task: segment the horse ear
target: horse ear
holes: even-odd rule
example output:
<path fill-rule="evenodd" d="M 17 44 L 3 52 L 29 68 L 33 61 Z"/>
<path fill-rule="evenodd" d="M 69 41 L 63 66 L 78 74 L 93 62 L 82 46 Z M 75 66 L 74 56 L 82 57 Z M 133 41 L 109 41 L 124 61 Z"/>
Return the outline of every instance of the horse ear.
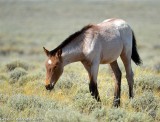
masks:
<path fill-rule="evenodd" d="M 60 58 L 62 53 L 62 50 L 60 48 L 56 53 L 56 57 Z"/>
<path fill-rule="evenodd" d="M 44 47 L 43 46 L 44 52 L 45 52 L 48 57 L 50 53 L 45 47 Z"/>

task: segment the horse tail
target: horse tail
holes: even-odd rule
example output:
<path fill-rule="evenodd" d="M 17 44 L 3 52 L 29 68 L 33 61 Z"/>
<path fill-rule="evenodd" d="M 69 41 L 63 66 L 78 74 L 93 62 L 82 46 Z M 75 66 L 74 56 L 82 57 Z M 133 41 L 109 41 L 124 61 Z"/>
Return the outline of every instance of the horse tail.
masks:
<path fill-rule="evenodd" d="M 133 29 L 132 31 L 132 53 L 131 57 L 133 61 L 134 61 L 136 65 L 138 65 L 142 64 L 142 61 L 138 53 L 137 48 L 136 40 L 134 34 Z"/>

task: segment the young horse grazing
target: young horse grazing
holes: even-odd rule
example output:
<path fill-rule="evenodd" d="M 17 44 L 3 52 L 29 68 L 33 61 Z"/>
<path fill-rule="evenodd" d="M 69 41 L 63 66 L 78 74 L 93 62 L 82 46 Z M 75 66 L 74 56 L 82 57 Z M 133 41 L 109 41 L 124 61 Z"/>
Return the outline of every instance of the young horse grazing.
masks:
<path fill-rule="evenodd" d="M 56 48 L 54 50 L 50 51 L 44 48 L 44 50 L 48 58 L 46 62 L 46 90 L 52 90 L 57 81 L 61 75 L 63 71 L 64 66 L 73 62 L 81 61 L 88 73 L 90 81 L 89 85 L 89 89 L 91 93 L 91 95 L 95 97 L 99 102 L 100 100 L 99 94 L 97 86 L 97 79 L 99 64 L 110 64 L 111 68 L 112 69 L 116 79 L 115 84 L 114 99 L 113 106 L 120 106 L 121 78 L 122 74 L 120 70 L 116 59 L 120 56 L 124 65 L 126 72 L 126 78 L 128 82 L 129 88 L 129 97 L 132 98 L 133 96 L 133 85 L 134 81 L 133 78 L 133 74 L 131 64 L 131 58 L 137 65 L 141 65 L 141 60 L 137 51 L 136 42 L 133 31 L 130 27 L 124 20 L 118 19 L 108 19 L 99 24 L 93 25 L 88 25 L 81 29 L 80 31 L 76 32 L 70 36 Z"/>

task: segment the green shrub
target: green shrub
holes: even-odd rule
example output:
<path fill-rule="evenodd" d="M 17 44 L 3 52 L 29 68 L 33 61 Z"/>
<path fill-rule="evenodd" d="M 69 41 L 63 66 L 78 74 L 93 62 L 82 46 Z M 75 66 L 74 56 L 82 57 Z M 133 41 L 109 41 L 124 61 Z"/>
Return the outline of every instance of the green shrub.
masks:
<path fill-rule="evenodd" d="M 38 80 L 44 79 L 45 77 L 44 73 L 37 71 L 33 73 L 30 73 L 21 77 L 20 77 L 18 81 L 20 86 L 22 86 L 28 82 Z"/>
<path fill-rule="evenodd" d="M 26 121 L 23 119 L 30 119 L 30 121 L 37 120 L 38 122 L 38 119 L 42 119 L 41 120 L 45 118 L 43 117 L 46 111 L 42 109 L 36 108 L 27 108 L 23 111 L 16 111 L 16 110 L 12 108 L 7 106 L 8 105 L 2 105 L 4 106 L 0 106 L 0 120 L 1 118 L 3 119 L 10 122 L 11 121 L 15 122 L 19 121 L 17 120 L 18 118 L 20 122 L 21 121 Z"/>
<path fill-rule="evenodd" d="M 48 110 L 45 115 L 45 121 L 49 122 L 53 121 L 51 122 L 96 122 L 95 118 L 94 120 L 92 116 L 86 116 L 82 114 L 81 114 L 78 112 L 72 109 L 66 108 L 65 109 L 61 109 L 55 110 L 57 109 L 52 110 Z"/>
<path fill-rule="evenodd" d="M 80 85 L 80 86 L 77 92 L 77 96 L 79 94 L 85 94 L 90 93 L 89 89 L 89 85 L 87 84 L 84 84 Z"/>
<path fill-rule="evenodd" d="M 14 70 L 10 72 L 9 80 L 9 84 L 10 82 L 11 84 L 16 82 L 20 79 L 19 78 L 27 74 L 26 70 L 25 70 L 21 68 L 15 68 Z"/>
<path fill-rule="evenodd" d="M 14 95 L 9 99 L 7 104 L 11 107 L 18 111 L 22 111 L 28 108 L 40 108 L 45 110 L 50 109 L 55 109 L 59 107 L 59 106 L 56 102 L 49 100 L 43 99 L 38 97 L 32 96 L 28 96 L 20 94 L 16 94 L 18 95 Z"/>
<path fill-rule="evenodd" d="M 48 121 L 48 122 L 52 121 L 57 122 L 86 122 L 95 121 L 95 119 L 91 116 L 89 117 L 79 113 L 78 111 L 73 110 L 73 108 L 70 108 L 63 105 L 61 105 L 57 103 L 52 100 L 48 100 L 48 99 L 41 98 L 34 96 L 28 96 L 20 94 L 17 95 L 14 95 L 9 98 L 7 104 L 8 108 L 9 106 L 11 111 L 13 108 L 13 111 L 17 114 L 13 116 L 15 117 L 19 117 L 18 116 L 22 118 L 38 118 L 43 121 Z M 1 112 L 0 114 L 1 116 Z M 7 116 L 7 113 L 6 114 Z"/>
<path fill-rule="evenodd" d="M 30 97 L 19 94 L 17 95 L 15 95 L 11 97 L 8 101 L 8 106 L 13 108 L 17 110 L 18 111 L 22 111 L 27 108 L 29 108 L 27 107 L 31 108 L 33 104 L 32 102 L 35 102 L 31 100 Z"/>
<path fill-rule="evenodd" d="M 153 89 L 157 90 L 160 89 L 160 77 L 158 76 L 149 75 L 145 74 L 147 75 L 142 76 L 137 79 L 136 78 L 135 85 L 137 87 L 141 87 L 142 90 L 155 90 Z"/>
<path fill-rule="evenodd" d="M 60 80 L 60 81 L 57 82 L 56 87 L 62 89 L 63 88 L 70 89 L 73 85 L 77 85 L 78 84 L 79 85 L 81 81 L 85 80 L 83 78 L 82 76 L 82 78 L 77 75 L 77 73 L 70 71 L 72 72 L 68 72 L 64 73 Z"/>
<path fill-rule="evenodd" d="M 30 73 L 29 75 L 25 75 L 21 77 L 20 77 L 18 81 L 20 86 L 22 86 L 31 80 L 30 77 Z"/>
<path fill-rule="evenodd" d="M 88 113 L 88 114 L 95 110 L 97 108 L 101 108 L 101 103 L 96 101 L 97 100 L 93 98 L 90 93 L 85 94 L 81 93 L 78 93 L 74 98 L 74 107 L 78 109 L 80 112 L 84 113 Z"/>
<path fill-rule="evenodd" d="M 72 76 L 71 78 L 68 74 L 68 76 L 63 78 L 59 81 L 57 82 L 56 87 L 62 89 L 64 88 L 69 89 L 73 86 L 73 81 Z"/>
<path fill-rule="evenodd" d="M 17 110 L 18 115 L 17 113 L 16 118 L 29 119 L 31 120 L 29 121 L 38 121 L 42 120 L 40 121 L 44 120 L 44 116 L 46 112 L 46 110 L 41 108 L 25 108 L 24 110 L 20 112 L 18 111 Z"/>
<path fill-rule="evenodd" d="M 95 108 L 93 112 L 92 113 L 93 116 L 97 119 L 103 121 L 101 120 L 105 121 L 106 113 L 106 109 L 104 108 Z"/>
<path fill-rule="evenodd" d="M 2 106 L 0 106 L 0 120 L 2 119 L 10 119 L 8 118 L 12 119 L 9 117 L 13 117 L 13 113 L 11 109 L 4 105 Z M 5 121 L 6 120 L 4 120 L 4 121 Z"/>
<path fill-rule="evenodd" d="M 107 122 L 109 121 L 110 122 L 124 122 L 125 120 L 126 117 L 127 119 L 127 113 L 124 109 L 118 108 L 111 108 L 113 109 L 109 109 L 107 112 L 107 116 L 106 114 L 107 118 L 107 120 L 106 118 Z"/>
<path fill-rule="evenodd" d="M 13 61 L 7 64 L 6 63 L 6 67 L 7 71 L 11 71 L 18 67 L 20 67 L 26 70 L 27 70 L 32 67 L 30 66 L 32 65 L 30 65 L 26 62 L 18 60 L 14 61 Z"/>
<path fill-rule="evenodd" d="M 127 113 L 129 114 L 126 119 L 127 122 L 153 122 L 153 119 L 149 116 L 141 112 L 135 112 L 137 113 L 133 112 L 135 113 Z"/>
<path fill-rule="evenodd" d="M 158 102 L 156 98 L 155 98 L 153 93 L 151 92 L 144 92 L 142 95 L 137 98 L 134 98 L 131 102 L 131 106 L 138 112 L 147 112 L 153 117 L 155 116 L 155 112 L 158 105 Z"/>

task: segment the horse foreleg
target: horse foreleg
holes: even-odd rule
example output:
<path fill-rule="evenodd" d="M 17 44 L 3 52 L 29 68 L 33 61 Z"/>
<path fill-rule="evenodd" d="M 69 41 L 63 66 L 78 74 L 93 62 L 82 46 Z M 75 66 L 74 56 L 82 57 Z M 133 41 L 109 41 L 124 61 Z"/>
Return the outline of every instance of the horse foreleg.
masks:
<path fill-rule="evenodd" d="M 93 95 L 97 101 L 100 101 L 100 98 L 97 85 L 97 78 L 99 66 L 98 62 L 97 64 L 85 62 L 82 62 L 82 63 L 87 71 L 89 76 L 90 81 L 89 85 L 89 89 L 91 93 L 92 97 Z"/>
<path fill-rule="evenodd" d="M 91 93 L 92 97 L 93 95 L 97 101 L 101 101 L 100 98 L 97 86 L 97 83 L 95 83 L 92 81 L 90 81 L 89 85 L 89 89 Z"/>
<path fill-rule="evenodd" d="M 110 64 L 111 68 L 112 69 L 115 76 L 116 81 L 115 82 L 115 86 L 114 97 L 113 106 L 118 107 L 120 105 L 120 101 L 121 87 L 121 78 L 122 74 L 118 65 L 117 61 L 115 61 Z"/>

